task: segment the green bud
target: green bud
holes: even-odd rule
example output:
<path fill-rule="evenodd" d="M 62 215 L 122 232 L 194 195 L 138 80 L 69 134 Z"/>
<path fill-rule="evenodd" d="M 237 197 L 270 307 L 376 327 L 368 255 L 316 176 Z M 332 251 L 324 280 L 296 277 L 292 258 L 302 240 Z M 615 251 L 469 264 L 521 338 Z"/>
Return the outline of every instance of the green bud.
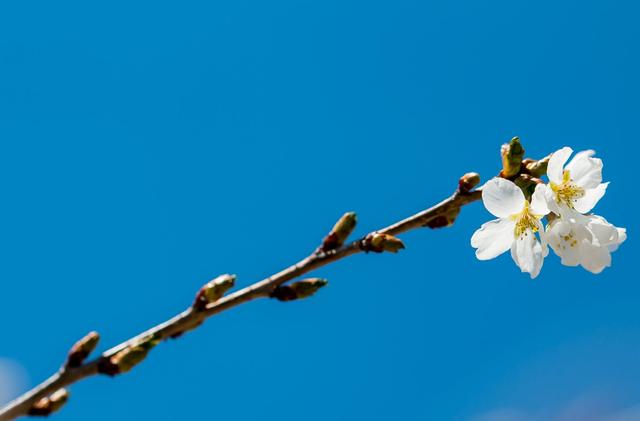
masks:
<path fill-rule="evenodd" d="M 519 137 L 515 137 L 508 143 L 502 145 L 501 150 L 502 161 L 503 169 L 501 173 L 501 177 L 509 178 L 517 175 L 520 171 L 525 150 L 521 145 Z"/>
<path fill-rule="evenodd" d="M 125 348 L 109 358 L 108 363 L 104 365 L 104 369 L 99 369 L 99 371 L 105 374 L 113 375 L 127 372 L 145 359 L 151 349 L 153 349 L 160 341 L 152 336 L 151 337 L 144 339 L 136 345 Z"/>
<path fill-rule="evenodd" d="M 96 347 L 100 338 L 98 332 L 92 331 L 73 345 L 68 355 L 66 366 L 72 368 L 79 367 Z"/>
<path fill-rule="evenodd" d="M 387 252 L 396 253 L 400 250 L 405 248 L 403 242 L 398 238 L 388 234 L 380 233 L 376 232 L 368 235 L 363 242 L 363 246 L 366 251 L 370 251 L 379 253 L 383 252 Z"/>
<path fill-rule="evenodd" d="M 218 301 L 228 290 L 234 286 L 236 277 L 235 275 L 228 274 L 224 274 L 217 277 L 206 284 L 199 290 L 194 301 L 193 306 L 194 309 L 202 310 L 209 304 Z"/>
<path fill-rule="evenodd" d="M 272 292 L 270 296 L 281 301 L 290 301 L 309 297 L 313 295 L 321 288 L 327 285 L 328 281 L 321 278 L 310 278 L 295 282 L 289 285 L 283 285 L 279 286 Z"/>
<path fill-rule="evenodd" d="M 322 244 L 319 249 L 321 251 L 327 251 L 336 249 L 342 246 L 356 227 L 357 220 L 355 212 L 347 212 L 338 220 L 329 234 L 324 239 Z"/>
<path fill-rule="evenodd" d="M 63 388 L 61 388 L 49 396 L 41 399 L 33 405 L 31 409 L 28 411 L 28 415 L 33 416 L 47 416 L 59 410 L 67 401 L 69 397 L 69 394 L 67 390 Z"/>

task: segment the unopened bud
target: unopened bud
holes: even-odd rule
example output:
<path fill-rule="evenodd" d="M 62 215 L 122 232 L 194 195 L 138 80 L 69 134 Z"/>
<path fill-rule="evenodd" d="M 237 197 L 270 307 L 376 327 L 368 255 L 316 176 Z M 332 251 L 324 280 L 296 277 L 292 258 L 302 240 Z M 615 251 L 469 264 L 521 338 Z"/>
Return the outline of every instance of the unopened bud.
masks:
<path fill-rule="evenodd" d="M 462 193 L 468 193 L 475 187 L 480 183 L 480 175 L 474 172 L 470 172 L 463 175 L 459 180 L 459 191 Z"/>
<path fill-rule="evenodd" d="M 96 347 L 100 338 L 98 332 L 92 331 L 73 345 L 69 352 L 66 365 L 67 367 L 74 368 L 79 367 Z"/>
<path fill-rule="evenodd" d="M 355 212 L 347 212 L 338 220 L 329 234 L 324 239 L 322 244 L 319 249 L 321 251 L 326 251 L 333 250 L 342 246 L 356 227 L 357 220 Z"/>
<path fill-rule="evenodd" d="M 193 309 L 202 310 L 209 304 L 218 301 L 228 290 L 234 286 L 236 277 L 235 275 L 228 274 L 224 274 L 217 277 L 206 284 L 198 291 L 193 304 Z"/>
<path fill-rule="evenodd" d="M 519 137 L 514 137 L 510 142 L 502 145 L 501 150 L 503 168 L 501 174 L 502 177 L 509 178 L 517 175 L 520 171 L 524 154 L 524 150 L 520 142 Z"/>
<path fill-rule="evenodd" d="M 99 363 L 98 368 L 98 372 L 112 376 L 130 371 L 135 366 L 144 360 L 151 349 L 155 347 L 160 341 L 152 336 L 143 340 L 137 345 L 128 347 L 118 352 L 109 358 L 104 360 Z"/>
<path fill-rule="evenodd" d="M 290 301 L 309 297 L 313 295 L 321 288 L 327 285 L 328 281 L 321 278 L 310 278 L 295 282 L 289 285 L 281 285 L 274 289 L 270 296 L 281 301 Z"/>
<path fill-rule="evenodd" d="M 534 177 L 541 177 L 547 174 L 547 169 L 550 156 L 545 157 L 539 160 L 535 160 L 528 158 L 523 161 L 523 165 L 528 173 L 529 174 Z"/>
<path fill-rule="evenodd" d="M 33 416 L 47 416 L 59 410 L 67 401 L 69 397 L 69 394 L 67 390 L 63 388 L 61 388 L 49 396 L 41 399 L 32 406 L 28 412 L 28 415 Z"/>
<path fill-rule="evenodd" d="M 368 235 L 363 241 L 362 246 L 365 251 L 370 251 L 379 253 L 386 252 L 396 253 L 400 250 L 406 248 L 400 239 L 389 234 L 379 233 L 375 232 Z"/>

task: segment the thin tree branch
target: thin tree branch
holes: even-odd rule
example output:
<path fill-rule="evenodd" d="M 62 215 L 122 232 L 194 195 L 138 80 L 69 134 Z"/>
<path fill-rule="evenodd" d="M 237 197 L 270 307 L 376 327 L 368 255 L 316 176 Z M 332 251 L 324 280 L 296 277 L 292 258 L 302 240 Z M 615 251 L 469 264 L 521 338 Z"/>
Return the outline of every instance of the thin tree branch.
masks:
<path fill-rule="evenodd" d="M 395 236 L 414 229 L 426 226 L 436 228 L 451 225 L 462 207 L 481 198 L 481 191 L 468 191 L 479 182 L 477 174 L 467 174 L 461 178 L 458 190 L 450 197 L 432 207 L 380 230 L 375 231 L 356 241 L 328 250 L 321 248 L 295 264 L 269 277 L 205 305 L 201 307 L 193 306 L 172 318 L 106 351 L 94 360 L 82 363 L 82 359 L 87 355 L 80 356 L 80 363 L 70 364 L 69 361 L 76 360 L 78 355 L 70 355 L 68 360 L 60 370 L 39 385 L 14 400 L 0 410 L 0 421 L 6 421 L 27 415 L 37 415 L 32 410 L 36 404 L 51 396 L 57 391 L 82 379 L 99 374 L 115 375 L 127 371 L 144 358 L 149 349 L 161 340 L 177 337 L 186 332 L 196 328 L 207 318 L 226 310 L 258 298 L 269 297 L 280 286 L 309 272 L 354 254 L 371 251 L 378 252 L 383 251 L 372 246 L 372 239 L 382 236 Z M 394 247 L 385 250 L 396 251 L 402 243 L 392 237 L 396 242 Z M 82 340 L 72 348 L 72 352 L 82 345 Z M 96 339 L 85 354 L 89 353 L 97 341 Z"/>

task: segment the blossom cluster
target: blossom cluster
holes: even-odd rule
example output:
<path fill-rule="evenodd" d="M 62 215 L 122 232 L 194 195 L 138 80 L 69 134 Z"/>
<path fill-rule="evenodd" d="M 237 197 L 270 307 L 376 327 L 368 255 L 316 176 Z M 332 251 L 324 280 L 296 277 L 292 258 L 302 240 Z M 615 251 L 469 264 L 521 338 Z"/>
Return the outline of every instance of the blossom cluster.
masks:
<path fill-rule="evenodd" d="M 472 236 L 471 244 L 476 250 L 476 257 L 481 260 L 492 259 L 509 250 L 514 261 L 519 268 L 534 278 L 539 274 L 549 247 L 561 258 L 562 264 L 569 266 L 580 266 L 593 273 L 598 274 L 611 265 L 611 255 L 626 238 L 626 229 L 613 226 L 602 217 L 589 213 L 605 193 L 609 183 L 602 183 L 602 161 L 594 156 L 595 152 L 591 150 L 578 152 L 567 165 L 573 150 L 567 146 L 550 155 L 546 172 L 548 184 L 539 179 L 529 199 L 518 185 L 506 178 L 496 177 L 486 183 L 482 188 L 482 199 L 487 210 L 498 218 L 482 225 Z"/>

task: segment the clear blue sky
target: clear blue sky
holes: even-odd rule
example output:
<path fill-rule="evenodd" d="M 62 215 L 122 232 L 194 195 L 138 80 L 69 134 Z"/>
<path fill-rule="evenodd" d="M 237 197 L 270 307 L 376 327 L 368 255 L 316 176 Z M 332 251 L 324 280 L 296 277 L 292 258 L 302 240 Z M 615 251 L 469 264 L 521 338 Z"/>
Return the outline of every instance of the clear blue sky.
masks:
<path fill-rule="evenodd" d="M 530 156 L 541 157 L 563 146 L 595 149 L 605 162 L 604 177 L 613 182 L 596 212 L 629 231 L 629 239 L 614 256 L 614 266 L 598 276 L 563 266 L 552 256 L 535 282 L 519 272 L 507 255 L 490 262 L 477 262 L 468 240 L 475 229 L 492 216 L 478 203 L 464 209 L 456 226 L 445 230 L 412 232 L 404 237 L 408 249 L 397 255 L 360 255 L 315 273 L 331 283 L 313 299 L 292 303 L 256 302 L 215 317 L 197 332 L 157 348 L 137 370 L 116 379 L 94 378 L 72 387 L 70 404 L 55 418 L 62 420 L 413 420 L 602 420 L 640 405 L 640 285 L 637 279 L 637 154 L 640 81 L 638 6 L 634 1 L 451 1 L 289 1 L 267 2 L 240 0 L 231 2 L 4 2 L 0 7 L 0 268 L 1 362 L 6 384 L 9 366 L 18 364 L 26 374 L 21 387 L 36 384 L 58 367 L 72 342 L 93 328 L 103 334 L 102 350 L 186 308 L 199 286 L 221 272 L 237 273 L 242 287 L 276 271 L 309 253 L 343 211 L 358 211 L 360 235 L 435 203 L 451 193 L 459 175 L 475 169 L 487 178 L 499 170 L 499 144 L 519 134 Z"/>

